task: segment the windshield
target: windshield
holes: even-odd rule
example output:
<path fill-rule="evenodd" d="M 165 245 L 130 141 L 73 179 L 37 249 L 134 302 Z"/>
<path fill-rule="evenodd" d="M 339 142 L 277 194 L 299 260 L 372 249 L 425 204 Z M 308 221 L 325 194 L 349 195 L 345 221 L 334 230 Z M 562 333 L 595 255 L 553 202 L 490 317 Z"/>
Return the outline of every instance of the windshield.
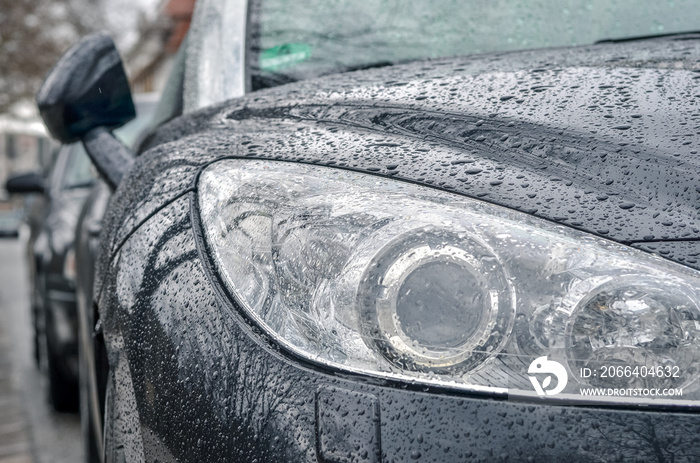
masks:
<path fill-rule="evenodd" d="M 533 48 L 590 44 L 600 40 L 634 37 L 700 30 L 700 8 L 695 0 L 597 0 L 583 1 L 561 0 L 492 0 L 487 2 L 448 0 L 419 1 L 411 0 L 255 0 L 251 6 L 251 47 L 250 68 L 253 90 L 326 74 L 419 59 Z"/>

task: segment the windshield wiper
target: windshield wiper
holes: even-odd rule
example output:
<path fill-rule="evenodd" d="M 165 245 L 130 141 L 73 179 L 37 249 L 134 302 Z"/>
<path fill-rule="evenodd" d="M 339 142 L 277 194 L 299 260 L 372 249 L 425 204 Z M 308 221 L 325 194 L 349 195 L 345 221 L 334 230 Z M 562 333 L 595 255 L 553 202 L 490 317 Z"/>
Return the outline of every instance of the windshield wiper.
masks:
<path fill-rule="evenodd" d="M 333 73 L 340 73 L 371 69 L 378 68 L 387 67 L 396 64 L 396 63 L 384 60 L 386 61 L 379 61 L 371 63 L 361 64 L 349 66 L 345 66 L 341 68 L 333 70 Z"/>
<path fill-rule="evenodd" d="M 295 82 L 299 79 L 286 74 L 278 74 L 274 73 L 264 74 L 257 72 L 252 75 L 252 90 L 257 90 L 274 87 Z"/>
<path fill-rule="evenodd" d="M 686 31 L 682 32 L 659 34 L 654 34 L 650 35 L 629 37 L 621 38 L 609 39 L 602 39 L 595 42 L 593 44 L 613 43 L 617 43 L 637 41 L 658 39 L 663 38 L 678 36 L 690 35 L 694 37 L 688 37 L 688 39 L 696 39 L 700 38 L 700 31 Z"/>
<path fill-rule="evenodd" d="M 395 64 L 399 64 L 399 62 L 392 62 L 384 61 L 339 67 L 323 72 L 306 76 L 298 76 L 281 73 L 261 73 L 259 69 L 252 69 L 252 86 L 253 90 L 274 87 L 302 80 L 309 78 L 325 76 L 335 74 L 385 67 L 391 66 Z"/>

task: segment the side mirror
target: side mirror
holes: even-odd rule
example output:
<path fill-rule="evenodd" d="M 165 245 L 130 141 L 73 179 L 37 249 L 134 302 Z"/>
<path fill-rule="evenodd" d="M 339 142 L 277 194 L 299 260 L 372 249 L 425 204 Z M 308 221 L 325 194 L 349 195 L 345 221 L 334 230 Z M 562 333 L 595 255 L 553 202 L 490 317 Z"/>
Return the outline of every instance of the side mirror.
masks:
<path fill-rule="evenodd" d="M 24 194 L 33 193 L 38 193 L 43 194 L 45 190 L 44 180 L 41 174 L 34 172 L 20 174 L 9 178 L 6 182 L 6 190 L 10 193 Z"/>
<path fill-rule="evenodd" d="M 110 37 L 104 34 L 93 34 L 84 38 L 70 49 L 56 64 L 46 78 L 37 95 L 37 103 L 42 117 L 50 133 L 61 142 L 66 144 L 79 140 L 91 130 L 98 127 L 113 129 L 119 127 L 135 117 L 135 110 L 128 81 L 119 55 Z"/>
<path fill-rule="evenodd" d="M 37 102 L 40 113 L 50 133 L 64 145 L 82 139 L 89 155 L 98 171 L 112 187 L 116 187 L 134 162 L 130 151 L 111 135 L 110 131 L 123 125 L 135 117 L 135 110 L 128 81 L 121 59 L 111 38 L 104 34 L 92 34 L 82 39 L 59 60 L 46 77 L 37 95 Z"/>

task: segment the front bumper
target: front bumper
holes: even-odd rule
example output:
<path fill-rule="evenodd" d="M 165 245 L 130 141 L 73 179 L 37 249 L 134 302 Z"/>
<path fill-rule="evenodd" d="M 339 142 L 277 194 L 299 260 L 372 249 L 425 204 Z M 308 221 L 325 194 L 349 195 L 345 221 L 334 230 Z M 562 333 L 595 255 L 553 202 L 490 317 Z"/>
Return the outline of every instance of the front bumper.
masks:
<path fill-rule="evenodd" d="M 610 408 L 556 405 L 539 401 L 517 402 L 502 398 L 483 397 L 345 374 L 303 362 L 283 352 L 242 316 L 225 294 L 205 255 L 192 212 L 194 193 L 186 194 L 162 209 L 130 236 L 111 262 L 99 303 L 111 369 L 115 375 L 115 396 L 121 410 L 128 410 L 135 427 L 124 426 L 120 439 L 148 461 L 314 461 L 331 462 L 476 461 L 586 461 L 693 461 L 700 452 L 700 414 L 693 411 L 626 410 Z"/>

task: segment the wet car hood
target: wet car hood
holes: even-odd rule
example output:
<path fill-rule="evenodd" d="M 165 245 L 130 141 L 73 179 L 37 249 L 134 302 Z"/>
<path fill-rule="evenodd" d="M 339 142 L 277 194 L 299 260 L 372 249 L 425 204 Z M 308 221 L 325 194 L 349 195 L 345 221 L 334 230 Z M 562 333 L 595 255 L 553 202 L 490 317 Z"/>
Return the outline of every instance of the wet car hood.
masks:
<path fill-rule="evenodd" d="M 120 189 L 146 209 L 122 211 L 122 218 L 135 225 L 151 210 L 180 195 L 184 187 L 192 188 L 198 167 L 220 157 L 249 157 L 322 164 L 361 171 L 436 187 L 501 205 L 637 247 L 661 253 L 674 260 L 697 267 L 700 194 L 698 145 L 700 134 L 700 34 L 670 38 L 433 60 L 325 77 L 252 93 L 247 97 L 177 119 L 161 128 L 149 141 L 139 174 Z M 144 196 L 157 190 L 157 198 Z M 177 167 L 177 179 L 170 174 Z"/>

